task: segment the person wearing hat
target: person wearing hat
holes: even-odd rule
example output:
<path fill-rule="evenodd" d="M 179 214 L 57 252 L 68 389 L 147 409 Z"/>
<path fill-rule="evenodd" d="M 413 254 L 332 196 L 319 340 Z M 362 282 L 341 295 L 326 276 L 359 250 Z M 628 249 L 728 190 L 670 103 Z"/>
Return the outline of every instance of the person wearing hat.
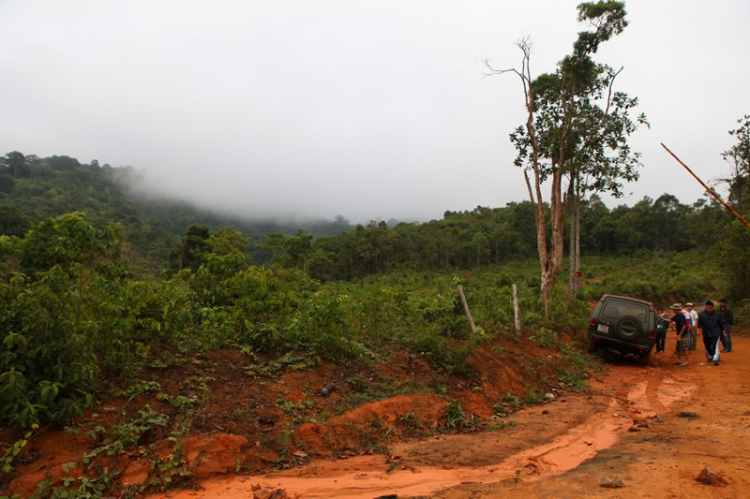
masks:
<path fill-rule="evenodd" d="M 669 325 L 669 319 L 667 315 L 663 313 L 663 308 L 657 308 L 656 310 L 657 314 L 655 326 L 656 338 L 655 337 L 656 345 L 656 353 L 660 353 L 665 351 L 665 346 L 666 336 Z"/>
<path fill-rule="evenodd" d="M 688 366 L 689 364 L 688 360 L 690 341 L 690 330 L 688 322 L 689 320 L 684 313 L 683 306 L 679 303 L 675 303 L 669 307 L 674 313 L 672 321 L 675 325 L 677 332 L 677 347 L 676 351 L 678 359 L 675 365 L 684 366 Z"/>
<path fill-rule="evenodd" d="M 706 350 L 706 355 L 708 362 L 713 362 L 715 366 L 719 366 L 720 351 L 719 346 L 719 340 L 724 330 L 724 326 L 722 322 L 720 313 L 714 310 L 714 303 L 710 300 L 705 303 L 705 310 L 699 314 L 698 324 L 702 331 L 703 339 Z"/>
<path fill-rule="evenodd" d="M 693 351 L 697 350 L 697 333 L 698 313 L 694 309 L 693 303 L 688 302 L 685 306 L 687 311 L 690 318 L 691 337 L 691 341 L 690 350 Z"/>

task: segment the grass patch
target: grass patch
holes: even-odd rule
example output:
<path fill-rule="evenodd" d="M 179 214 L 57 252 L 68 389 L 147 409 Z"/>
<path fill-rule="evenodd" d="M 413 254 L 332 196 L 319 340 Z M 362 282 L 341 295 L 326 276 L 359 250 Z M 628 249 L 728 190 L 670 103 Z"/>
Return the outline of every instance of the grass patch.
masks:
<path fill-rule="evenodd" d="M 364 403 L 386 399 L 397 395 L 401 395 L 411 393 L 432 393 L 431 389 L 423 384 L 415 381 L 401 381 L 382 375 L 377 374 L 369 378 L 362 375 L 351 376 L 345 380 L 351 390 L 346 399 L 346 403 L 351 406 L 357 406 Z"/>
<path fill-rule="evenodd" d="M 527 405 L 536 405 L 544 400 L 545 392 L 541 390 L 532 388 L 526 391 L 524 399 L 524 403 Z"/>
<path fill-rule="evenodd" d="M 561 359 L 563 366 L 557 369 L 557 380 L 565 384 L 568 388 L 574 391 L 585 391 L 588 387 L 587 380 L 591 377 L 592 373 L 601 373 L 604 367 L 600 360 L 596 357 L 568 345 L 563 345 L 561 349 L 564 354 Z"/>
<path fill-rule="evenodd" d="M 502 421 L 498 420 L 494 420 L 487 424 L 486 430 L 491 431 L 500 431 L 510 427 L 515 427 L 517 423 L 513 420 L 506 420 Z"/>
<path fill-rule="evenodd" d="M 460 428 L 464 426 L 467 422 L 463 408 L 459 400 L 453 399 L 449 402 L 446 413 L 446 419 L 445 426 L 449 428 Z"/>

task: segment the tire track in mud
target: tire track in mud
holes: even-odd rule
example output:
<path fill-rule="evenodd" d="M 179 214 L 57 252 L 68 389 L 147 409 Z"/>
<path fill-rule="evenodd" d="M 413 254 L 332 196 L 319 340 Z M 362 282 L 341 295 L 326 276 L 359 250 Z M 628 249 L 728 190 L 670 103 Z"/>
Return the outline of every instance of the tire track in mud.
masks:
<path fill-rule="evenodd" d="M 480 454 L 492 446 L 491 440 L 497 438 L 498 433 L 484 432 L 467 441 L 468 435 L 440 435 L 442 451 L 429 442 L 400 443 L 398 452 L 404 454 L 403 469 L 392 470 L 383 456 L 362 456 L 343 461 L 316 461 L 303 468 L 264 475 L 203 482 L 204 491 L 172 494 L 173 498 L 221 497 L 227 499 L 252 497 L 252 487 L 258 485 L 271 489 L 284 489 L 291 498 L 368 498 L 397 493 L 401 496 L 428 495 L 466 483 L 494 483 L 521 476 L 528 482 L 562 474 L 577 467 L 615 444 L 621 435 L 636 421 L 655 417 L 666 412 L 672 403 L 690 396 L 695 387 L 670 377 L 659 369 L 622 365 L 614 366 L 605 383 L 608 403 L 596 402 L 597 394 L 581 397 L 576 406 L 579 413 L 568 411 L 570 404 L 559 402 L 546 406 L 574 425 L 561 433 L 550 433 L 547 442 L 538 435 L 534 438 L 534 420 L 539 426 L 539 408 L 524 409 L 529 418 L 526 441 L 518 440 L 515 452 L 502 456 L 493 449 L 499 460 L 494 464 L 476 467 L 444 465 L 438 467 L 439 458 L 432 464 L 409 463 L 409 450 L 424 450 L 434 454 L 440 452 L 466 451 L 467 442 L 472 442 L 471 453 Z M 504 438 L 512 445 L 513 434 L 504 434 Z M 581 424 L 579 416 L 587 414 Z"/>
<path fill-rule="evenodd" d="M 649 377 L 647 384 L 646 391 L 646 395 L 648 402 L 653 408 L 658 413 L 663 413 L 667 412 L 667 407 L 664 406 L 660 400 L 658 394 L 658 390 L 662 383 L 662 377 Z"/>

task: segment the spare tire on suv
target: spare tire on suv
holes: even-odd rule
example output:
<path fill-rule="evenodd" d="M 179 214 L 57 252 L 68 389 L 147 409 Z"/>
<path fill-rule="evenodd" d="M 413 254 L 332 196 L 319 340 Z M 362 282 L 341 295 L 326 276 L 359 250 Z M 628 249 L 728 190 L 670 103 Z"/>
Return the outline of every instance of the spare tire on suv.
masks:
<path fill-rule="evenodd" d="M 643 326 L 637 317 L 627 315 L 619 318 L 615 325 L 615 331 L 620 338 L 626 341 L 632 341 L 637 339 L 643 335 Z"/>
<path fill-rule="evenodd" d="M 640 357 L 647 358 L 651 353 L 655 340 L 655 322 L 656 314 L 652 304 L 646 301 L 635 298 L 605 294 L 599 301 L 593 313 L 589 326 L 588 333 L 591 351 L 603 348 L 614 350 L 624 354 L 634 354 Z"/>

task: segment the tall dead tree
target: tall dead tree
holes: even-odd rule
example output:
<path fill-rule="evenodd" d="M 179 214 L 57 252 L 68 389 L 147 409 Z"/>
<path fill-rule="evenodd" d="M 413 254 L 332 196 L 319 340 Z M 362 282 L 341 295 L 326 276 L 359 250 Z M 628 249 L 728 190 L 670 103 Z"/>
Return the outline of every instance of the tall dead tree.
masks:
<path fill-rule="evenodd" d="M 572 52 L 559 63 L 556 71 L 533 78 L 530 71 L 531 45 L 528 37 L 517 44 L 522 53 L 521 69 L 496 69 L 487 61 L 488 75 L 515 74 L 521 80 L 527 114 L 525 125 L 518 128 L 509 136 L 519 153 L 514 165 L 522 168 L 531 203 L 534 208 L 541 273 L 540 297 L 548 320 L 548 298 L 559 274 L 564 254 L 564 227 L 571 203 L 575 197 L 575 231 L 571 245 L 572 273 L 579 267 L 580 242 L 580 197 L 585 189 L 580 180 L 583 175 L 593 179 L 597 190 L 619 191 L 621 180 L 637 178 L 638 154 L 632 153 L 627 145 L 627 138 L 636 126 L 628 117 L 627 110 L 637 105 L 637 100 L 619 92 L 613 94 L 612 85 L 619 72 L 605 65 L 595 63 L 590 56 L 598 50 L 599 44 L 620 33 L 626 26 L 624 2 L 584 2 L 578 6 L 578 20 L 587 23 L 596 29 L 579 33 Z M 549 201 L 544 201 L 541 185 L 546 182 L 550 185 Z M 549 209 L 550 237 L 547 237 L 547 205 Z M 618 112 L 610 114 L 610 107 L 616 108 Z M 646 123 L 642 114 L 637 121 Z"/>

